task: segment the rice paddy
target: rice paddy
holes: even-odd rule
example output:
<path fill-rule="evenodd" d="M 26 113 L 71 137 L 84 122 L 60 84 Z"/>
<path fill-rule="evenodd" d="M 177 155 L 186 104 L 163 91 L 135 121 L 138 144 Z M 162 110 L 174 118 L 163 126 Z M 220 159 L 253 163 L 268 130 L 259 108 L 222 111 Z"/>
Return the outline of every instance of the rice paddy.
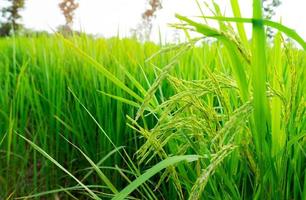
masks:
<path fill-rule="evenodd" d="M 305 79 L 306 57 L 304 40 L 292 30 L 280 24 L 262 19 L 261 0 L 254 0 L 253 19 L 241 18 L 238 1 L 232 0 L 234 18 L 223 17 L 215 4 L 217 16 L 194 19 L 177 15 L 182 23 L 172 26 L 185 32 L 192 31 L 204 36 L 177 45 L 146 43 L 141 43 L 134 39 L 98 39 L 87 36 L 74 36 L 66 38 L 62 36 L 14 37 L 0 39 L 0 199 L 192 199 L 306 199 L 306 122 Z M 267 42 L 264 26 L 271 26 L 278 31 L 272 42 Z M 253 37 L 248 41 L 243 23 L 253 26 Z M 214 28 L 202 23 L 203 19 L 218 20 L 219 28 Z M 206 37 L 215 39 L 208 43 Z M 237 25 L 237 34 L 233 29 Z M 290 36 L 291 42 L 285 39 Z"/>

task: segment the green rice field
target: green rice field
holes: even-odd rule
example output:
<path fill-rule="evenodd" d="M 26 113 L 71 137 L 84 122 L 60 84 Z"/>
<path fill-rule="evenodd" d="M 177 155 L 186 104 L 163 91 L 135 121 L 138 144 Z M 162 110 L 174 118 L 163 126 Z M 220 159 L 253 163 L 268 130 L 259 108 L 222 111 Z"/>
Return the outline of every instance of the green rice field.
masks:
<path fill-rule="evenodd" d="M 101 39 L 83 35 L 66 37 L 60 35 L 29 37 L 0 38 L 0 199 L 157 199 L 259 199 L 306 200 L 306 69 L 306 43 L 295 31 L 275 22 L 262 19 L 260 0 L 254 0 L 253 19 L 241 18 L 238 1 L 232 0 L 234 18 L 221 17 L 216 4 L 216 15 L 208 19 L 219 22 L 219 28 L 213 28 L 204 23 L 206 18 L 195 19 L 177 15 L 181 22 L 172 26 L 187 33 L 191 31 L 199 33 L 199 38 L 191 38 L 179 44 L 156 44 L 149 42 L 143 43 L 131 38 L 121 39 L 117 38 Z M 265 25 L 274 28 L 277 32 L 272 41 L 265 37 Z M 253 27 L 252 39 L 247 38 L 243 24 Z"/>

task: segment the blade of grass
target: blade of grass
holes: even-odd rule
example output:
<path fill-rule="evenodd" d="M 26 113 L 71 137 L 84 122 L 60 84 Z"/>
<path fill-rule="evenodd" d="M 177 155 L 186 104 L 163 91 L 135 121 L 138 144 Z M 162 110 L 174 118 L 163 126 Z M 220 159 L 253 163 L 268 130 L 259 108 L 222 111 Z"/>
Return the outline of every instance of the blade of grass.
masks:
<path fill-rule="evenodd" d="M 110 152 L 105 156 L 96 164 L 98 167 L 106 160 L 110 157 L 114 155 L 113 154 L 117 153 L 118 151 L 124 148 L 122 145 L 121 147 L 117 147 L 119 148 L 113 150 Z M 86 173 L 82 179 L 82 181 L 83 181 L 93 173 L 94 171 L 92 168 L 90 171 Z"/>
<path fill-rule="evenodd" d="M 241 40 L 246 47 L 250 46 L 249 45 L 247 37 L 244 26 L 244 24 L 240 22 L 237 22 L 236 24 L 239 35 Z M 240 7 L 238 1 L 239 0 L 231 0 L 230 3 L 231 1 L 231 6 L 233 13 L 234 14 L 235 18 L 241 18 L 241 14 Z M 202 16 L 204 16 L 203 14 Z"/>
<path fill-rule="evenodd" d="M 86 61 L 91 64 L 96 69 L 104 76 L 113 83 L 124 91 L 126 92 L 139 101 L 143 101 L 143 98 L 142 98 L 132 90 L 128 87 L 120 80 L 109 71 L 101 64 L 94 59 L 79 48 L 75 46 L 72 42 L 64 38 L 62 38 L 65 44 L 71 48 Z"/>
<path fill-rule="evenodd" d="M 71 142 L 66 138 L 62 135 L 61 134 L 62 138 L 63 138 L 76 149 L 81 153 L 90 164 L 96 172 L 100 178 L 113 193 L 116 194 L 118 193 L 118 190 L 116 188 L 107 177 L 100 169 L 99 166 L 94 163 L 81 149 Z M 117 149 L 116 149 L 117 151 L 119 150 Z"/>
<path fill-rule="evenodd" d="M 122 200 L 124 199 L 132 192 L 142 184 L 152 177 L 153 176 L 165 168 L 169 167 L 170 166 L 183 161 L 192 162 L 198 160 L 200 157 L 196 155 L 186 155 L 184 156 L 176 156 L 170 157 L 160 162 L 151 168 L 146 172 L 140 176 L 126 187 L 122 190 L 121 189 L 120 193 L 115 196 L 112 200 Z"/>
<path fill-rule="evenodd" d="M 277 96 L 276 96 L 272 99 L 271 104 L 271 110 L 272 116 L 271 114 L 272 126 L 272 155 L 275 156 L 281 150 L 282 150 L 285 144 L 286 139 L 285 132 L 282 128 L 282 100 Z M 273 61 L 272 65 L 274 74 L 272 82 L 273 88 L 278 91 L 281 89 L 281 85 L 280 85 L 283 81 L 282 77 L 283 71 L 282 61 L 280 58 L 282 57 L 281 42 L 281 35 L 279 32 L 275 37 L 274 46 L 274 50 Z"/>
<path fill-rule="evenodd" d="M 19 138 L 20 137 L 30 144 L 34 149 L 40 153 L 46 158 L 54 164 L 60 169 L 72 178 L 89 193 L 92 198 L 96 200 L 100 200 L 100 198 L 91 190 L 79 180 L 67 170 L 59 163 L 54 159 L 47 153 L 42 149 L 34 143 L 25 137 L 21 135 L 18 134 Z"/>
<path fill-rule="evenodd" d="M 275 29 L 285 34 L 289 37 L 296 41 L 305 51 L 306 49 L 306 43 L 305 41 L 295 30 L 283 25 L 280 23 L 274 22 L 270 20 L 263 19 L 245 18 L 238 18 L 234 17 L 234 18 L 229 17 L 211 16 L 200 16 L 200 18 L 204 18 L 208 19 L 224 21 L 242 23 L 257 23 L 261 24 L 261 23 L 265 25 Z"/>
<path fill-rule="evenodd" d="M 262 0 L 253 0 L 253 18 L 256 20 L 253 20 L 253 33 L 252 50 L 253 54 L 252 59 L 252 75 L 253 95 L 254 117 L 256 132 L 254 135 L 255 143 L 257 151 L 259 158 L 259 162 L 262 168 L 263 163 L 264 155 L 267 156 L 265 149 L 266 137 L 268 133 L 267 130 L 269 128 L 268 115 L 269 112 L 268 107 L 268 102 L 266 94 L 267 87 L 266 83 L 267 79 L 266 48 L 266 37 L 264 27 L 262 21 Z"/>
<path fill-rule="evenodd" d="M 102 94 L 107 96 L 118 101 L 129 105 L 134 107 L 139 108 L 140 106 L 141 105 L 137 103 L 128 99 L 118 96 L 107 93 L 102 91 L 97 91 L 100 92 Z"/>

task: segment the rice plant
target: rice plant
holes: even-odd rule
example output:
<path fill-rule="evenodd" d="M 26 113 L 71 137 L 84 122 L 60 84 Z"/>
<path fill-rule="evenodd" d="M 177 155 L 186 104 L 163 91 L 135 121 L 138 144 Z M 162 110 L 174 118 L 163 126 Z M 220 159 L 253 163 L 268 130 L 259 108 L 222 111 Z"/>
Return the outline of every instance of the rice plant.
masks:
<path fill-rule="evenodd" d="M 96 39 L 86 36 L 63 37 L 58 35 L 32 38 L 13 37 L 0 40 L 0 85 L 2 93 L 0 97 L 0 199 L 43 199 L 187 199 L 306 199 L 306 143 L 305 92 L 306 43 L 295 31 L 281 24 L 262 18 L 262 0 L 253 0 L 253 18 L 242 18 L 238 0 L 230 0 L 234 17 L 223 16 L 218 5 L 214 3 L 212 9 L 216 15 L 191 17 L 176 15 L 180 23 L 171 25 L 186 32 L 196 32 L 202 36 L 177 45 L 146 43 L 142 44 L 132 39 Z M 268 25 L 278 31 L 272 44 L 266 41 L 265 29 Z M 248 40 L 245 29 L 246 23 L 253 26 L 252 38 Z M 213 19 L 219 23 L 219 29 L 202 22 Z M 207 37 L 214 38 L 212 43 L 205 42 Z M 285 41 L 288 36 L 296 43 Z"/>
<path fill-rule="evenodd" d="M 253 0 L 253 16 L 251 20 L 241 18 L 239 6 L 237 1 L 231 1 L 235 18 L 227 18 L 222 16 L 219 7 L 215 3 L 215 12 L 220 16 L 200 16 L 200 18 L 218 20 L 220 26 L 219 30 L 180 15 L 176 16 L 184 23 L 173 25 L 174 27 L 193 31 L 218 40 L 218 56 L 210 66 L 205 63 L 205 79 L 189 81 L 172 76 L 167 68 L 160 69 L 160 75 L 152 85 L 135 119 L 131 121 L 130 126 L 138 131 L 147 140 L 137 151 L 138 162 L 147 164 L 157 159 L 162 160 L 171 155 L 197 154 L 203 158 L 196 164 L 189 164 L 183 167 L 171 168 L 165 171 L 159 180 L 160 184 L 165 179 L 172 180 L 178 195 L 174 198 L 187 199 L 305 199 L 305 119 L 301 114 L 289 116 L 285 113 L 305 113 L 305 83 L 302 77 L 305 76 L 305 63 L 293 64 L 295 55 L 304 53 L 304 51 L 295 49 L 284 41 L 283 34 L 289 36 L 305 47 L 305 42 L 291 29 L 277 23 L 262 19 L 262 0 Z M 163 78 L 175 89 L 175 94 L 159 104 L 146 114 L 145 110 L 151 110 L 149 104 Z M 157 119 L 154 127 L 150 129 L 141 127 L 137 122 L 140 116 L 149 116 L 153 114 Z M 271 26 L 279 31 L 273 45 L 267 46 L 264 25 Z M 251 22 L 253 27 L 253 35 L 250 43 L 246 39 L 244 29 L 240 22 Z M 226 22 L 237 22 L 238 35 L 233 30 L 232 24 Z M 290 121 L 296 121 L 295 127 L 301 127 L 294 132 Z M 301 91 L 300 95 L 292 91 L 292 87 Z"/>

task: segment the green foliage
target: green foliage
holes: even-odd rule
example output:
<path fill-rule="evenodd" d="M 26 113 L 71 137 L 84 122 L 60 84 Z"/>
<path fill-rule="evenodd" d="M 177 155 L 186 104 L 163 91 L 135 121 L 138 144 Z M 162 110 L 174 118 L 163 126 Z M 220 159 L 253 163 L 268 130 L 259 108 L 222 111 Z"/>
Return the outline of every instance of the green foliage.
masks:
<path fill-rule="evenodd" d="M 30 38 L 0 38 L 0 78 L 2 94 L 0 96 L 0 195 L 2 199 L 13 193 L 14 197 L 33 194 L 58 188 L 58 184 L 64 187 L 70 187 L 74 180 L 44 158 L 16 134 L 20 134 L 33 142 L 80 180 L 90 171 L 87 160 L 83 158 L 81 153 L 60 136 L 64 135 L 70 142 L 79 147 L 95 164 L 115 148 L 109 139 L 117 146 L 125 145 L 127 154 L 132 155 L 139 142 L 135 130 L 127 129 L 125 115 L 134 115 L 137 110 L 136 104 L 129 105 L 125 102 L 135 102 L 140 105 L 149 86 L 156 77 L 154 70 L 154 66 L 166 65 L 176 53 L 175 49 L 164 55 L 160 55 L 149 62 L 145 62 L 146 58 L 158 52 L 161 48 L 151 43 L 141 44 L 134 40 L 128 39 L 120 40 L 116 38 L 106 40 L 87 37 L 73 37 L 68 41 L 62 37 L 46 36 L 41 36 Z M 117 189 L 129 182 L 126 178 L 121 176 L 121 171 L 113 167 L 116 165 L 121 169 L 129 165 L 117 153 L 103 162 L 104 171 L 102 171 Z M 197 74 L 188 74 L 189 67 L 185 63 L 189 63 L 191 53 L 185 56 L 181 63 L 177 63 L 179 69 L 174 73 L 180 77 L 197 79 Z M 96 171 L 84 179 L 84 184 L 95 182 L 99 176 Z M 80 198 L 84 196 L 80 190 L 68 191 Z M 132 180 L 136 176 L 134 171 L 128 178 Z M 173 91 L 169 90 L 163 94 L 167 97 Z M 124 101 L 117 101 L 113 94 Z M 103 187 L 101 191 L 110 192 Z M 153 118 L 147 123 L 152 125 Z M 135 166 L 132 171 L 139 169 Z M 167 89 L 167 84 L 162 87 Z M 100 182 L 96 184 L 105 184 Z"/>
<path fill-rule="evenodd" d="M 219 29 L 198 22 L 199 16 L 194 19 L 176 15 L 183 22 L 172 26 L 188 31 L 194 31 L 204 36 L 175 46 L 167 45 L 162 47 L 149 43 L 142 44 L 130 39 L 95 39 L 84 36 L 77 36 L 66 39 L 62 37 L 13 38 L 0 40 L 0 85 L 2 93 L 0 97 L 0 185 L 1 198 L 11 197 L 36 198 L 47 198 L 76 199 L 243 199 L 306 199 L 306 129 L 305 74 L 306 64 L 305 41 L 292 29 L 278 23 L 263 19 L 262 0 L 254 0 L 253 19 L 241 18 L 238 1 L 231 0 L 234 18 L 223 17 L 218 5 L 214 4 L 216 16 L 200 18 L 218 20 Z M 265 26 L 273 27 L 279 31 L 272 44 L 266 43 Z M 251 23 L 253 27 L 253 37 L 249 42 L 245 36 L 244 23 Z M 283 33 L 297 41 L 305 50 L 299 49 L 284 40 Z M 210 44 L 201 41 L 206 37 L 212 37 L 216 40 Z M 236 24 L 238 33 L 234 31 L 232 22 Z M 180 162 L 184 160 L 195 162 Z"/>
<path fill-rule="evenodd" d="M 218 20 L 220 26 L 220 30 L 179 15 L 176 16 L 183 23 L 172 25 L 177 28 L 194 31 L 217 40 L 220 58 L 213 56 L 213 50 L 209 50 L 214 60 L 209 64 L 209 59 L 202 62 L 205 69 L 204 79 L 196 81 L 186 81 L 168 74 L 170 70 L 161 69 L 160 76 L 170 84 L 175 90 L 175 94 L 157 106 L 149 107 L 146 103 L 155 96 L 157 86 L 162 83 L 158 77 L 148 91 L 146 99 L 140 108 L 135 120 L 131 120 L 130 126 L 137 130 L 147 141 L 136 151 L 140 163 L 149 163 L 156 158 L 165 159 L 170 155 L 185 155 L 189 153 L 200 155 L 203 159 L 198 165 L 190 165 L 175 169 L 170 167 L 159 180 L 161 184 L 166 178 L 173 181 L 179 198 L 200 199 L 304 199 L 305 173 L 305 153 L 296 153 L 301 149 L 305 149 L 305 117 L 291 115 L 286 119 L 286 113 L 292 113 L 294 109 L 305 114 L 305 83 L 302 77 L 305 73 L 305 62 L 299 66 L 289 64 L 296 55 L 305 55 L 304 51 L 290 49 L 291 45 L 285 43 L 280 32 L 275 39 L 274 47 L 269 48 L 266 40 L 265 25 L 275 28 L 291 37 L 305 48 L 305 41 L 293 30 L 275 22 L 262 19 L 262 0 L 254 0 L 252 19 L 241 19 L 239 6 L 237 1 L 231 1 L 233 8 L 234 18 L 223 17 L 218 6 L 214 4 L 215 12 L 220 16 L 210 17 L 201 17 Z M 152 113 L 157 119 L 154 127 L 149 129 L 138 124 L 141 115 L 149 117 Z M 240 24 L 247 22 L 253 24 L 253 35 L 251 43 L 246 41 L 244 27 Z M 290 121 L 297 117 L 302 120 L 294 126 L 299 127 L 297 132 L 292 132 Z M 297 103 L 291 103 L 298 107 L 288 107 L 286 102 L 292 101 L 292 94 Z M 228 21 L 237 23 L 238 35 L 233 31 L 232 25 Z M 284 88 L 292 88 L 292 83 L 294 88 L 301 92 L 293 94 Z M 294 137 L 299 138 L 295 146 L 287 146 Z M 297 51 L 286 57 L 283 51 Z M 299 160 L 298 172 L 294 170 L 296 166 L 295 159 Z M 291 68 L 295 75 L 285 73 Z M 144 112 L 146 107 L 152 111 L 148 113 Z M 290 156 L 293 150 L 296 157 Z M 301 76 L 296 78 L 296 73 Z M 289 180 L 287 174 L 291 175 Z"/>
<path fill-rule="evenodd" d="M 2 14 L 2 16 L 7 20 L 0 24 L 0 36 L 6 36 L 10 35 L 14 30 L 14 32 L 18 32 L 19 29 L 22 28 L 22 24 L 19 21 L 21 17 L 20 12 L 24 7 L 25 2 L 23 1 L 25 0 L 6 0 L 9 4 L 9 6 L 4 8 L 1 10 Z"/>

